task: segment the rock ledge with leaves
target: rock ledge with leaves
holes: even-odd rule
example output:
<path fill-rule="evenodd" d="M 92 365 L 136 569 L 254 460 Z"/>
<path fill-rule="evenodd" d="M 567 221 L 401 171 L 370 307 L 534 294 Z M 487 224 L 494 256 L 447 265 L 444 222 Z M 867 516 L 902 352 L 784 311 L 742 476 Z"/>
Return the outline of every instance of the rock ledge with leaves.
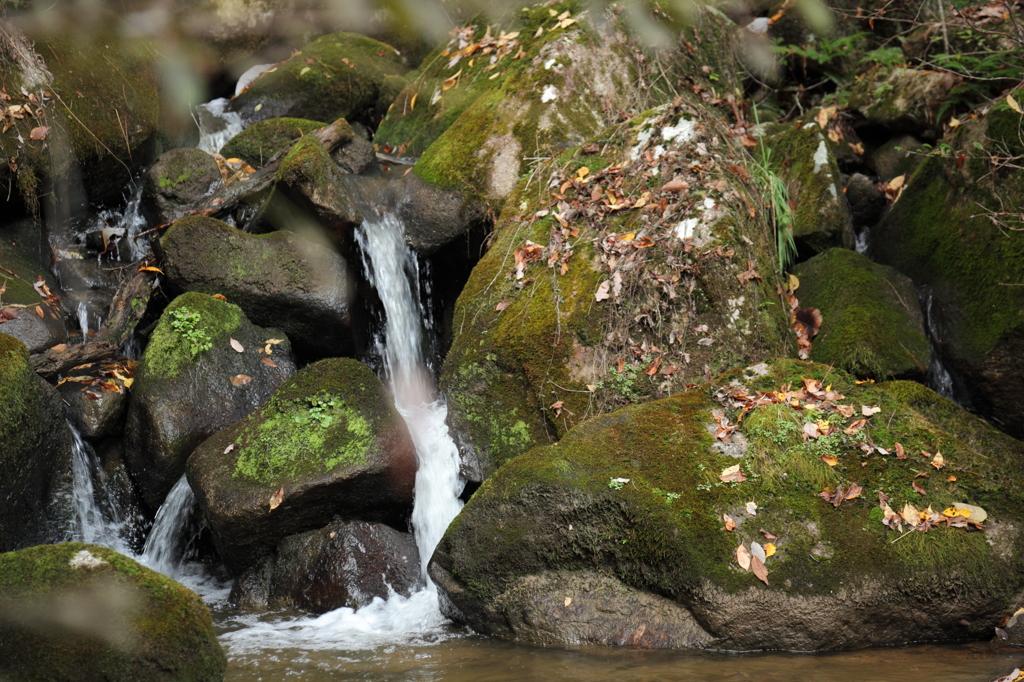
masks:
<path fill-rule="evenodd" d="M 430 562 L 430 572 L 444 594 L 448 614 L 484 633 L 536 642 L 621 643 L 651 647 L 820 650 L 985 637 L 1016 605 L 1024 585 L 1024 540 L 1021 536 L 1024 444 L 1005 436 L 926 388 L 912 382 L 860 383 L 839 369 L 795 360 L 779 360 L 729 372 L 711 383 L 659 401 L 629 407 L 579 424 L 556 445 L 537 448 L 508 462 L 481 486 L 448 530 Z"/>

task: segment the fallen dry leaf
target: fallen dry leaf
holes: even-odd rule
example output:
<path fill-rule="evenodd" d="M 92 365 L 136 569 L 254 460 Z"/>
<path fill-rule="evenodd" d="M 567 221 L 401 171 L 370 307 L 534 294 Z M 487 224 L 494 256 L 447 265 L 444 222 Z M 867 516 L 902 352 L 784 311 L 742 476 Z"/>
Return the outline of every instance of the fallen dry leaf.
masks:
<path fill-rule="evenodd" d="M 772 557 L 776 552 L 776 546 L 772 543 L 769 542 L 764 545 L 764 548 L 766 557 Z"/>
<path fill-rule="evenodd" d="M 228 302 L 228 299 L 222 294 L 218 293 L 212 295 L 212 298 L 224 302 Z"/>
<path fill-rule="evenodd" d="M 741 544 L 737 549 L 735 554 L 737 562 L 744 571 L 749 571 L 751 564 L 751 557 L 749 552 L 744 545 Z"/>
<path fill-rule="evenodd" d="M 236 446 L 236 444 L 235 443 L 231 443 L 223 450 L 223 454 L 227 454 L 234 450 Z"/>
<path fill-rule="evenodd" d="M 862 405 L 861 409 L 862 413 L 865 417 L 869 417 L 881 411 L 881 409 L 878 405 L 870 406 Z"/>
<path fill-rule="evenodd" d="M 758 506 L 755 501 L 751 501 L 745 504 L 746 512 L 751 516 L 756 516 Z"/>
<path fill-rule="evenodd" d="M 927 494 L 924 488 L 916 481 L 912 481 L 911 486 L 916 492 L 923 496 Z"/>
<path fill-rule="evenodd" d="M 229 343 L 232 349 L 239 353 L 243 353 L 244 349 L 243 345 L 235 339 L 229 337 Z"/>
<path fill-rule="evenodd" d="M 230 378 L 230 382 L 237 387 L 245 386 L 252 381 L 252 377 L 244 374 L 240 374 Z"/>
<path fill-rule="evenodd" d="M 943 455 L 938 450 L 934 457 L 930 462 L 930 463 L 937 471 L 945 466 L 945 461 Z"/>
<path fill-rule="evenodd" d="M 40 141 L 45 139 L 50 129 L 50 126 L 39 126 L 32 129 L 30 133 L 30 138 L 33 140 Z"/>
<path fill-rule="evenodd" d="M 767 577 L 768 573 L 766 568 L 762 560 L 755 556 L 752 556 L 750 560 L 750 567 L 755 576 L 767 585 L 768 583 Z"/>
<path fill-rule="evenodd" d="M 893 444 L 897 455 L 897 459 L 901 460 L 906 459 L 905 451 L 901 443 L 897 442 Z"/>
<path fill-rule="evenodd" d="M 849 418 L 853 416 L 855 409 L 853 406 L 845 405 L 835 405 L 836 411 L 840 413 L 844 418 Z"/>
<path fill-rule="evenodd" d="M 724 469 L 719 477 L 722 482 L 742 482 L 746 480 L 745 475 L 740 470 L 740 465 L 734 465 L 725 469 Z"/>
<path fill-rule="evenodd" d="M 560 400 L 550 405 L 550 409 L 554 411 L 556 417 L 560 415 L 564 403 Z"/>
<path fill-rule="evenodd" d="M 511 304 L 507 301 L 501 301 L 496 304 L 495 310 L 499 312 L 504 310 Z"/>
<path fill-rule="evenodd" d="M 272 511 L 278 507 L 283 502 L 284 492 L 283 486 L 277 489 L 269 499 L 269 509 Z"/>
<path fill-rule="evenodd" d="M 266 356 L 261 356 L 261 363 L 269 367 L 273 368 L 277 368 L 278 366 L 270 357 Z"/>
<path fill-rule="evenodd" d="M 661 187 L 661 191 L 680 191 L 688 188 L 689 184 L 685 181 L 678 178 L 673 179 Z"/>
<path fill-rule="evenodd" d="M 830 455 L 825 455 L 821 457 L 822 461 L 823 461 L 831 467 L 837 466 L 838 462 L 837 457 Z"/>
<path fill-rule="evenodd" d="M 610 298 L 609 289 L 610 291 L 611 282 L 608 280 L 604 280 L 606 281 L 601 282 L 595 295 L 595 301 L 602 301 Z"/>
<path fill-rule="evenodd" d="M 734 520 L 730 515 L 723 513 L 723 522 L 724 520 L 726 530 L 730 532 L 736 528 L 736 524 Z"/>
<path fill-rule="evenodd" d="M 572 598 L 567 596 L 564 600 L 564 607 L 566 607 L 570 606 L 572 602 Z"/>

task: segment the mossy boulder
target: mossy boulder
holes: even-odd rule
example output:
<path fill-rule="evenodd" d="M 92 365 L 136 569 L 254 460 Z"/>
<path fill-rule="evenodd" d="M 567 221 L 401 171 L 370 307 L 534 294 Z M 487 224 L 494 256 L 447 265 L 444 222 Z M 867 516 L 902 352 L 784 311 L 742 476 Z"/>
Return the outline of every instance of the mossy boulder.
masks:
<path fill-rule="evenodd" d="M 160 99 L 153 47 L 144 40 L 124 38 L 111 28 L 120 21 L 112 12 L 106 15 L 108 26 L 84 31 L 59 19 L 39 25 L 45 29 L 26 36 L 12 29 L 9 47 L 0 58 L 0 84 L 11 97 L 4 106 L 22 106 L 24 117 L 0 136 L 0 155 L 17 161 L 0 167 L 0 181 L 7 187 L 13 180 L 31 209 L 41 191 L 39 181 L 49 181 L 72 193 L 57 200 L 71 200 L 82 187 L 92 201 L 117 200 L 139 166 L 147 162 L 153 147 L 160 117 Z M 29 136 L 34 127 L 49 126 L 44 138 L 38 141 Z"/>
<path fill-rule="evenodd" d="M 1019 606 L 1024 586 L 1024 538 L 1021 534 L 1024 446 L 919 384 L 901 381 L 856 386 L 853 377 L 834 367 L 792 360 L 778 360 L 728 372 L 713 382 L 661 400 L 629 407 L 579 423 L 554 445 L 539 447 L 508 462 L 480 487 L 448 529 L 428 566 L 448 614 L 482 633 L 543 643 L 592 643 L 681 648 L 822 650 L 991 637 L 992 628 Z M 930 506 L 928 532 L 886 527 L 879 492 L 892 510 Z M 946 526 L 931 515 L 967 503 L 988 513 L 982 528 Z M 739 564 L 737 556 L 758 548 L 764 549 L 765 582 Z"/>
<path fill-rule="evenodd" d="M 950 72 L 898 67 L 876 67 L 858 77 L 851 88 L 847 105 L 859 113 L 870 123 L 885 127 L 894 132 L 920 133 L 942 129 L 939 110 L 949 98 L 950 91 L 958 84 L 958 78 Z M 943 115 L 948 117 L 952 110 L 947 110 Z"/>
<path fill-rule="evenodd" d="M 294 373 L 296 369 L 288 339 L 278 330 L 258 327 L 249 322 L 240 307 L 197 292 L 190 292 L 177 297 L 165 310 L 151 336 L 135 376 L 125 431 L 127 445 L 125 462 L 142 498 L 152 511 L 156 509 L 185 470 L 185 461 L 196 446 L 212 434 L 244 417 L 264 403 L 281 382 Z M 237 352 L 231 343 L 232 339 L 240 344 L 244 352 Z"/>
<path fill-rule="evenodd" d="M 881 380 L 895 377 L 923 380 L 931 363 L 931 352 L 924 326 L 924 319 L 913 282 L 892 268 L 872 262 L 864 256 L 851 250 L 832 248 L 797 266 L 795 270 L 801 285 L 796 293 L 801 306 L 817 308 L 822 315 L 822 325 L 813 341 L 810 360 L 833 365 L 860 377 L 869 377 Z"/>
<path fill-rule="evenodd" d="M 84 680 L 186 682 L 214 682 L 224 679 L 227 658 L 217 641 L 210 612 L 198 595 L 176 582 L 109 549 L 80 543 L 40 546 L 0 555 L 0 675 L 13 680 Z"/>
<path fill-rule="evenodd" d="M 0 551 L 8 551 L 41 542 L 53 531 L 46 508 L 56 490 L 62 470 L 69 470 L 71 459 L 71 438 L 64 416 L 62 403 L 55 389 L 37 376 L 30 365 L 28 349 L 20 340 L 0 332 L 0 443 L 0 501 Z"/>
<path fill-rule="evenodd" d="M 793 340 L 785 306 L 776 290 L 774 244 L 756 188 L 728 168 L 751 163 L 743 148 L 734 145 L 715 115 L 682 97 L 676 105 L 660 107 L 601 133 L 596 139 L 539 165 L 509 198 L 495 228 L 489 250 L 476 265 L 457 303 L 452 324 L 454 339 L 441 372 L 440 388 L 448 398 L 450 423 L 457 438 L 468 478 L 481 480 L 506 461 L 539 444 L 559 440 L 576 422 L 623 405 L 668 395 L 738 363 L 792 352 Z"/>
<path fill-rule="evenodd" d="M 944 363 L 967 391 L 962 398 L 1013 436 L 1024 437 L 1024 338 L 1024 279 L 1024 232 L 1008 228 L 1003 217 L 1024 211 L 1024 174 L 999 162 L 1000 157 L 1024 154 L 1024 145 L 1020 142 L 1021 115 L 1002 105 L 983 118 L 968 121 L 947 141 L 954 151 L 948 156 L 929 156 L 907 179 L 908 185 L 873 233 L 869 254 L 877 261 L 892 266 L 927 288 L 932 324 L 937 333 L 937 349 Z"/>
<path fill-rule="evenodd" d="M 180 290 L 223 295 L 242 310 L 253 323 L 282 329 L 298 350 L 320 355 L 343 355 L 351 352 L 353 345 L 349 328 L 354 290 L 353 276 L 345 260 L 327 244 L 311 241 L 286 230 L 260 235 L 251 235 L 212 218 L 193 216 L 178 220 L 162 238 L 163 268 L 170 282 Z"/>
<path fill-rule="evenodd" d="M 325 123 L 298 118 L 280 117 L 257 122 L 247 127 L 229 141 L 221 150 L 221 154 L 227 158 L 240 158 L 256 168 L 261 167 L 276 154 L 286 151 L 300 138 L 325 126 Z"/>
<path fill-rule="evenodd" d="M 336 521 L 321 529 L 287 537 L 279 543 L 275 554 L 238 578 L 232 589 L 231 602 L 240 607 L 259 610 L 287 608 L 296 608 L 321 613 L 345 607 L 355 609 L 368 605 L 376 598 L 387 599 L 393 594 L 409 596 L 423 585 L 419 554 L 414 537 L 383 524 L 360 521 Z"/>
<path fill-rule="evenodd" d="M 0 333 L 15 337 L 27 346 L 30 352 L 38 352 L 68 340 L 63 318 L 60 290 L 55 278 L 40 265 L 29 260 L 17 249 L 5 243 L 0 243 L 0 287 L 3 291 L 0 295 L 0 309 L 7 309 L 0 317 Z M 44 298 L 33 286 L 41 278 L 53 296 L 52 300 Z"/>
<path fill-rule="evenodd" d="M 402 527 L 410 513 L 416 466 L 412 440 L 385 387 L 369 368 L 353 359 L 333 358 L 310 365 L 281 385 L 264 407 L 203 442 L 188 460 L 187 475 L 222 558 L 230 571 L 238 575 L 272 553 L 283 538 L 327 525 L 335 517 L 383 522 Z"/>
<path fill-rule="evenodd" d="M 197 148 L 182 148 L 172 150 L 160 156 L 147 171 L 144 181 L 142 208 L 150 222 L 156 224 L 165 224 L 173 222 L 194 208 L 196 204 L 220 186 L 222 180 L 219 167 L 211 155 Z"/>
<path fill-rule="evenodd" d="M 792 230 L 799 257 L 805 259 L 832 247 L 853 248 L 854 240 L 850 207 L 843 192 L 842 179 L 836 159 L 824 134 L 816 123 L 811 122 L 799 127 L 792 124 L 772 124 L 766 127 L 758 149 L 753 153 L 768 156 L 770 169 L 781 177 L 786 185 L 793 214 Z"/>
<path fill-rule="evenodd" d="M 344 118 L 375 128 L 390 104 L 406 84 L 404 75 L 407 70 L 393 47 L 367 37 L 349 33 L 340 32 L 319 37 L 283 63 L 263 73 L 245 91 L 234 98 L 230 107 L 250 123 L 276 117 L 286 117 L 328 121 Z"/>

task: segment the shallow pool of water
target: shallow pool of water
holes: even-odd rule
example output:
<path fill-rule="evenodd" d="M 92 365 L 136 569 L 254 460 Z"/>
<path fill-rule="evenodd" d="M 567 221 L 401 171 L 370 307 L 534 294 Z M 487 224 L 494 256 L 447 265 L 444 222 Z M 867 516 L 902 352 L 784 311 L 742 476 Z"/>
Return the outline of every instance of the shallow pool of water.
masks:
<path fill-rule="evenodd" d="M 399 640 L 345 644 L 345 636 L 338 637 L 339 619 L 349 619 L 341 629 L 350 632 L 358 630 L 357 613 L 329 614 L 327 619 L 297 618 L 283 614 L 250 620 L 222 610 L 214 615 L 229 658 L 227 682 L 293 680 L 305 682 L 333 682 L 348 680 L 431 682 L 516 682 L 535 679 L 555 682 L 650 681 L 724 682 L 728 681 L 789 682 L 836 680 L 866 682 L 990 682 L 1024 664 L 1024 650 L 988 643 L 925 645 L 822 654 L 760 653 L 735 654 L 619 649 L 596 647 L 541 647 L 502 642 L 444 626 Z"/>

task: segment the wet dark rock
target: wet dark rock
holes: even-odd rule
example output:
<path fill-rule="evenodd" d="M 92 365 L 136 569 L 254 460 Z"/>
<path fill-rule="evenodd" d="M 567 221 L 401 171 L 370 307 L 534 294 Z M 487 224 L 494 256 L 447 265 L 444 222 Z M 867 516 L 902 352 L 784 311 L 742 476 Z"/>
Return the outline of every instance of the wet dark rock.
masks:
<path fill-rule="evenodd" d="M 227 661 L 217 640 L 210 613 L 200 597 L 188 588 L 109 549 L 80 543 L 40 546 L 0 555 L 0 675 L 9 680 L 107 680 L 114 682 L 144 680 L 156 682 L 214 682 L 223 680 Z"/>
<path fill-rule="evenodd" d="M 126 446 L 126 465 L 143 499 L 151 510 L 155 510 L 185 470 L 185 461 L 196 446 L 212 434 L 237 421 L 263 404 L 282 381 L 295 372 L 289 341 L 279 330 L 257 327 L 247 320 L 239 307 L 199 293 L 186 293 L 173 301 L 165 310 L 151 337 L 136 374 L 125 432 Z M 240 354 L 230 344 L 230 338 L 240 343 L 243 350 Z M 268 344 L 271 339 L 280 339 L 277 345 Z M 275 366 L 265 363 L 264 359 L 271 360 Z"/>
<path fill-rule="evenodd" d="M 324 127 L 325 123 L 303 119 L 283 117 L 258 122 L 246 128 L 227 143 L 221 150 L 222 156 L 240 158 L 257 168 L 261 167 L 275 155 L 287 151 L 302 137 Z M 346 133 L 343 142 L 330 154 L 343 173 L 361 174 L 376 169 L 377 163 L 373 146 L 352 126 L 342 119 Z"/>
<path fill-rule="evenodd" d="M 433 187 L 414 175 L 410 174 L 398 181 L 391 181 L 396 186 L 391 189 L 397 196 L 396 206 L 405 226 L 405 237 L 408 244 L 421 255 L 429 255 L 446 245 L 474 230 L 483 228 L 490 220 L 485 204 L 471 194 Z"/>
<path fill-rule="evenodd" d="M 924 325 L 924 319 L 913 282 L 893 268 L 875 263 L 859 253 L 843 249 L 830 249 L 796 266 L 794 271 L 801 281 L 797 294 L 801 306 L 819 309 L 823 321 L 813 344 L 810 357 L 812 361 L 832 364 L 859 377 L 870 377 L 881 380 L 894 377 L 923 380 L 931 362 L 931 352 Z"/>
<path fill-rule="evenodd" d="M 853 225 L 858 229 L 874 226 L 881 217 L 886 207 L 886 198 L 877 188 L 870 178 L 860 173 L 854 173 L 849 179 L 846 185 L 846 197 L 851 209 Z"/>
<path fill-rule="evenodd" d="M 0 309 L 6 310 L 0 317 L 6 321 L 0 323 L 0 333 L 15 337 L 27 346 L 32 354 L 66 341 L 68 337 L 64 324 L 60 290 L 55 279 L 46 270 L 23 257 L 19 251 L 0 242 L 0 265 L 15 275 L 0 271 L 5 292 L 0 296 Z M 41 276 L 48 288 L 58 301 L 56 305 L 47 302 L 33 286 Z"/>
<path fill-rule="evenodd" d="M 187 474 L 225 566 L 237 576 L 271 554 L 284 537 L 326 526 L 337 516 L 382 522 L 401 528 L 410 514 L 415 473 L 415 452 L 405 423 L 395 409 L 390 394 L 369 368 L 353 359 L 333 358 L 310 365 L 281 385 L 263 408 L 203 442 L 188 461 Z"/>
<path fill-rule="evenodd" d="M 887 182 L 900 175 L 909 175 L 923 160 L 921 156 L 912 153 L 924 150 L 922 142 L 912 135 L 905 134 L 894 137 L 873 152 L 870 161 L 881 182 Z"/>
<path fill-rule="evenodd" d="M 43 542 L 51 529 L 48 522 L 48 504 L 58 485 L 60 472 L 70 470 L 71 456 L 71 442 L 61 400 L 56 390 L 36 375 L 30 366 L 28 349 L 16 338 L 0 332 L 0 444 L 0 530 L 0 551 L 8 551 Z"/>
<path fill-rule="evenodd" d="M 171 223 L 184 215 L 219 186 L 222 180 L 219 167 L 211 155 L 197 148 L 178 148 L 161 155 L 147 172 L 144 181 L 144 190 L 142 208 L 149 222 L 155 225 Z"/>
<path fill-rule="evenodd" d="M 400 532 L 383 524 L 360 521 L 337 521 L 322 529 L 284 538 L 278 545 L 276 554 L 240 576 L 231 595 L 231 602 L 246 608 L 298 608 L 321 614 L 341 607 L 358 608 L 368 605 L 375 597 L 386 599 L 393 593 L 409 596 L 422 586 L 419 555 L 415 540 L 411 534 Z"/>
<path fill-rule="evenodd" d="M 62 385 L 58 390 L 67 407 L 69 418 L 84 438 L 95 439 L 111 435 L 119 428 L 127 406 L 127 388 L 117 391 L 104 389 L 99 386 L 87 389 L 83 383 L 69 382 Z"/>
<path fill-rule="evenodd" d="M 238 305 L 253 323 L 264 326 L 273 326 L 284 331 L 299 350 L 317 355 L 344 355 L 351 352 L 352 342 L 349 328 L 354 287 L 349 265 L 330 245 L 287 230 L 252 236 L 212 218 L 194 216 L 178 220 L 162 238 L 163 268 L 173 286 L 181 290 L 223 295 L 232 303 Z"/>

